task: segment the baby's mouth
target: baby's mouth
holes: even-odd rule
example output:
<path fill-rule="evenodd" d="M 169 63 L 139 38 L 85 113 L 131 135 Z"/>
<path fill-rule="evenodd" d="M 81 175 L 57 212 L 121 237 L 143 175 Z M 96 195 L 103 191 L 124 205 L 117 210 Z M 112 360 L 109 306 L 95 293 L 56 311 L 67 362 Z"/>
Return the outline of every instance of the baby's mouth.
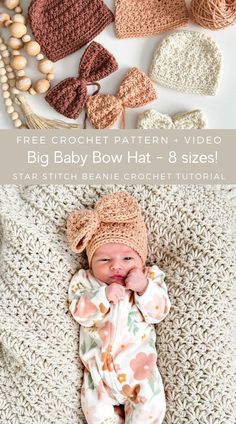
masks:
<path fill-rule="evenodd" d="M 113 280 L 118 284 L 125 285 L 125 278 L 127 277 L 117 274 L 111 276 L 112 280 Z"/>

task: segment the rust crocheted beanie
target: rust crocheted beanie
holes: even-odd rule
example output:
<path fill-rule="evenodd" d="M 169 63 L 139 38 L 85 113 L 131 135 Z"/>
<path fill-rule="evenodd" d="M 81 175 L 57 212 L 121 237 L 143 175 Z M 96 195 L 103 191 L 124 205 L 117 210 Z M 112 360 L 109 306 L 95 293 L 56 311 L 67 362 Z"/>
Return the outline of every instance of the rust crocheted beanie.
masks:
<path fill-rule="evenodd" d="M 76 119 L 82 110 L 87 100 L 87 85 L 96 85 L 98 88 L 96 92 L 100 91 L 100 84 L 95 82 L 102 79 L 118 69 L 118 64 L 113 55 L 109 52 L 100 44 L 94 41 L 93 41 L 85 51 L 81 59 L 79 69 L 79 76 L 76 78 L 67 78 L 59 83 L 48 92 L 45 99 L 56 111 L 69 118 Z"/>
<path fill-rule="evenodd" d="M 175 29 L 187 25 L 188 21 L 188 13 L 184 0 L 116 0 L 115 5 L 115 23 L 116 33 L 118 38 L 128 38 L 150 36 Z"/>
<path fill-rule="evenodd" d="M 110 95 L 99 95 L 89 96 L 86 104 L 87 110 L 87 115 L 93 126 L 98 129 L 110 128 L 116 121 L 121 114 L 122 116 L 121 128 L 125 128 L 125 108 L 135 108 L 140 107 L 156 99 L 157 97 L 153 84 L 149 77 L 143 72 L 137 68 L 131 68 L 126 75 L 121 84 L 116 96 Z"/>
<path fill-rule="evenodd" d="M 138 203 L 136 199 L 126 192 L 119 192 L 107 195 L 100 199 L 95 205 L 94 210 L 83 210 L 70 213 L 67 223 L 67 236 L 71 249 L 75 252 L 79 253 L 86 249 L 89 263 L 90 264 L 96 249 L 105 244 L 110 243 L 119 243 L 124 244 L 135 250 L 141 258 L 144 264 L 147 257 L 147 232 L 144 220 Z"/>
<path fill-rule="evenodd" d="M 87 1 L 81 0 L 32 0 L 28 11 L 29 21 L 33 34 L 47 58 L 54 62 L 57 61 L 79 49 L 93 39 L 110 23 L 115 19 L 112 13 L 102 0 L 91 0 Z"/>

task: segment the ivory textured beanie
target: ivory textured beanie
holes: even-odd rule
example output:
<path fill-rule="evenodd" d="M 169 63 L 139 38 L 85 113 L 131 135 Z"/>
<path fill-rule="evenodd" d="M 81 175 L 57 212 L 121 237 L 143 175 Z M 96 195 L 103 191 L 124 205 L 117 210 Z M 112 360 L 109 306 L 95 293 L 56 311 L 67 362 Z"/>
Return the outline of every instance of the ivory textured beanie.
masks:
<path fill-rule="evenodd" d="M 154 55 L 150 70 L 149 76 L 161 85 L 181 91 L 205 95 L 215 95 L 219 85 L 222 63 L 222 56 L 218 47 L 213 39 L 205 34 L 192 31 L 184 31 L 168 35 L 157 49 Z"/>
<path fill-rule="evenodd" d="M 34 36 L 36 40 L 40 45 L 47 58 L 54 62 L 74 52 L 95 38 L 108 24 L 112 22 L 114 18 L 112 13 L 102 0 L 91 0 L 87 1 L 81 0 L 33 0 L 30 5 L 28 13 L 29 17 L 29 22 Z"/>
<path fill-rule="evenodd" d="M 167 0 L 163 1 L 157 0 L 116 0 L 115 5 L 115 23 L 116 33 L 118 38 L 125 38 L 150 36 L 167 31 L 173 30 L 186 25 L 188 21 L 188 15 L 186 6 L 184 0 Z"/>
<path fill-rule="evenodd" d="M 137 200 L 129 194 L 125 192 L 118 192 L 105 196 L 96 203 L 94 210 L 83 210 L 70 213 L 67 223 L 67 235 L 70 246 L 73 251 L 79 253 L 86 249 L 89 263 L 90 264 L 96 249 L 105 244 L 110 243 L 119 243 L 127 245 L 136 251 L 141 258 L 144 265 L 147 255 L 147 232 L 143 216 Z"/>
<path fill-rule="evenodd" d="M 207 128 L 207 118 L 205 114 L 202 110 L 197 109 L 189 112 L 178 113 L 172 116 L 172 117 L 166 114 L 163 114 L 153 109 L 151 109 L 146 111 L 139 116 L 137 127 L 139 129 L 202 129 Z"/>

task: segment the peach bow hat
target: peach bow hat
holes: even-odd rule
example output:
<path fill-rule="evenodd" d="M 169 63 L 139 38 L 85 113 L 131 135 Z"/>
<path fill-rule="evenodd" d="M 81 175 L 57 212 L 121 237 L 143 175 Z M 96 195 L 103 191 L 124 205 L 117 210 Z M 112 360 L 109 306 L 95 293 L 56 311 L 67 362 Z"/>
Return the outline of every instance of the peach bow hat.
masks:
<path fill-rule="evenodd" d="M 111 128 L 121 114 L 122 118 L 121 128 L 125 128 L 125 107 L 134 108 L 140 107 L 145 105 L 152 101 L 156 100 L 157 96 L 151 80 L 146 74 L 137 68 L 131 68 L 128 72 L 122 82 L 116 96 L 110 95 L 99 94 L 89 97 L 86 104 L 87 108 L 87 115 L 93 126 L 98 129 Z"/>
<path fill-rule="evenodd" d="M 136 199 L 126 192 L 117 192 L 105 196 L 97 202 L 93 210 L 84 210 L 72 212 L 69 216 L 67 223 L 67 236 L 70 247 L 74 252 L 81 253 L 85 248 L 90 265 L 95 250 L 102 245 L 109 243 L 119 243 L 127 245 L 136 251 L 141 258 L 144 265 L 147 255 L 147 232 L 144 220 L 140 208 Z"/>

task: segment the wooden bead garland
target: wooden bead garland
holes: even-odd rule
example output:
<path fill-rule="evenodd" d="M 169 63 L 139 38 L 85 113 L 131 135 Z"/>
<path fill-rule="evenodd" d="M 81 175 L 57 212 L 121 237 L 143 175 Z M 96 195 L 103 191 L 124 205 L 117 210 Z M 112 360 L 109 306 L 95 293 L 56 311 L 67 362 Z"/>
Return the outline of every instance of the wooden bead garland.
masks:
<path fill-rule="evenodd" d="M 7 47 L 11 49 L 11 54 L 10 65 L 12 68 L 12 73 L 16 73 L 16 87 L 21 91 L 27 91 L 28 93 L 33 95 L 37 93 L 42 94 L 47 92 L 50 87 L 50 82 L 54 79 L 53 68 L 53 63 L 49 60 L 45 58 L 41 51 L 40 45 L 35 41 L 31 40 L 31 36 L 27 33 L 27 29 L 24 16 L 21 14 L 22 10 L 20 6 L 20 0 L 4 0 L 5 7 L 10 10 L 14 10 L 15 15 L 11 17 L 6 13 L 0 13 L 0 27 L 8 28 L 10 35 L 6 47 L 1 42 L 0 46 L 0 50 L 3 57 L 9 57 L 10 55 Z M 19 52 L 23 48 L 28 55 L 36 58 L 38 71 L 43 74 L 43 78 L 39 79 L 33 86 L 29 77 L 25 76 L 24 70 L 27 64 L 27 59 Z M 13 78 L 11 73 L 7 78 Z"/>

